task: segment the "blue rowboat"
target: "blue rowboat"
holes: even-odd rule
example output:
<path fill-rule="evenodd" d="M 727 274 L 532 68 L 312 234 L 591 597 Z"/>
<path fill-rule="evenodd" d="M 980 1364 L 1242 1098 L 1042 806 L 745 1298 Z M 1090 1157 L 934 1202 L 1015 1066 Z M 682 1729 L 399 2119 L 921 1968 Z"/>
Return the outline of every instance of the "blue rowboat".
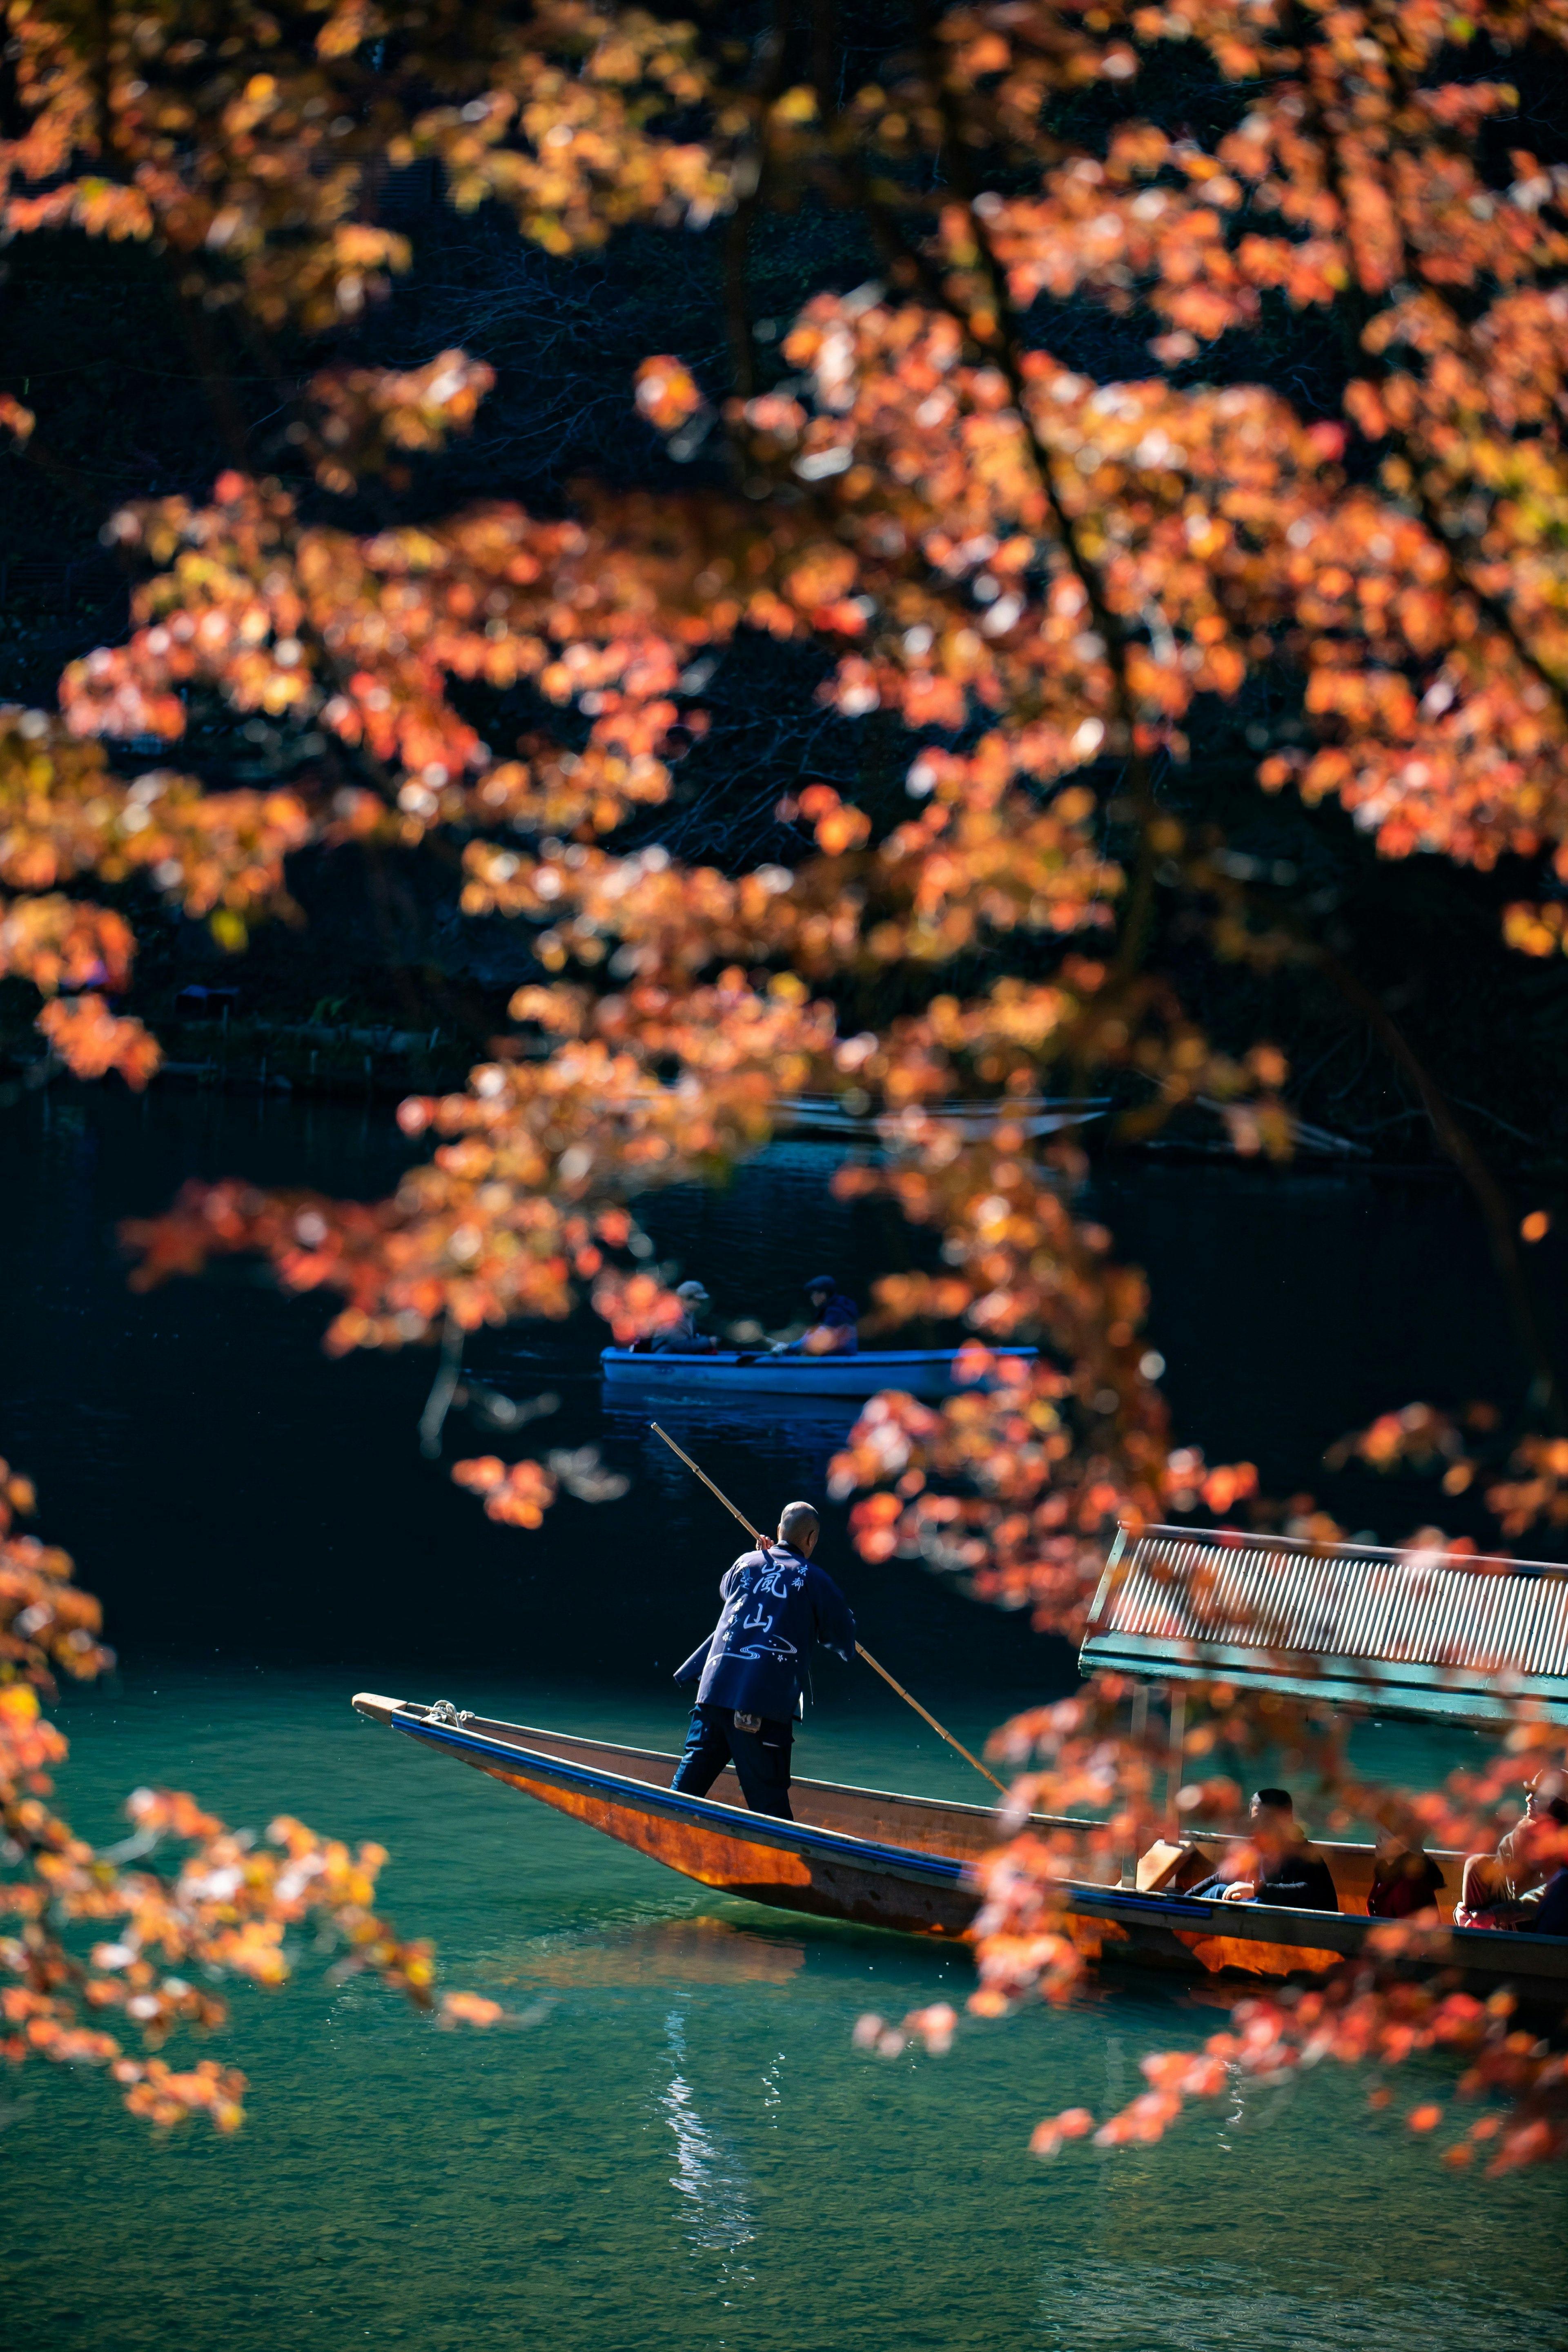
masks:
<path fill-rule="evenodd" d="M 1002 1839 L 995 1811 L 983 1806 L 804 1780 L 792 1782 L 793 1822 L 747 1811 L 730 1767 L 707 1799 L 672 1790 L 677 1756 L 479 1717 L 437 1701 L 433 1706 L 362 1692 L 352 1702 L 361 1716 L 479 1770 L 715 1890 L 788 1911 L 951 1939 L 963 1938 L 980 1908 L 971 1866 Z M 1367 1845 L 1321 1843 L 1345 1909 L 1337 1914 L 1205 1899 L 1071 1879 L 1061 1884 L 1068 1928 L 1085 1957 L 1178 1970 L 1277 1978 L 1321 1973 L 1360 1955 L 1381 1923 L 1364 1912 L 1374 1854 Z M 1468 1990 L 1486 1991 L 1507 1983 L 1531 2002 L 1562 2001 L 1568 1990 L 1568 1939 L 1445 1927 L 1434 1934 L 1426 1958 L 1452 1969 Z M 1037 1815 L 1034 1826 L 1086 1832 L 1089 1823 Z M 1450 1899 L 1458 1884 L 1458 1856 L 1442 1855 Z"/>
<path fill-rule="evenodd" d="M 850 1355 L 835 1354 L 780 1356 L 752 1351 L 722 1351 L 712 1354 L 660 1354 L 612 1347 L 601 1351 L 604 1381 L 611 1388 L 677 1394 L 763 1392 L 774 1396 L 867 1398 L 884 1389 L 900 1391 L 929 1401 L 946 1397 L 959 1385 L 952 1370 L 961 1351 L 956 1349 L 875 1350 Z M 1032 1347 L 1003 1350 L 1008 1358 L 1032 1360 L 1037 1352 Z"/>

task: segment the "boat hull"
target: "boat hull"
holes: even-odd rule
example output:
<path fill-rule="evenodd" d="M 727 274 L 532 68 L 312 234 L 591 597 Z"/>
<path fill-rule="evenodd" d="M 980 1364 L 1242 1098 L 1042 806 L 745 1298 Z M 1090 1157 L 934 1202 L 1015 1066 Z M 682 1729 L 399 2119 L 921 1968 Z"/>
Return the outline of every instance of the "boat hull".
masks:
<path fill-rule="evenodd" d="M 362 1692 L 353 1702 L 362 1715 L 453 1757 L 711 1889 L 795 1913 L 948 1939 L 963 1937 L 980 1907 L 971 1866 L 1000 1840 L 995 1814 L 990 1809 L 806 1780 L 793 1783 L 794 1822 L 748 1812 L 730 1770 L 715 1785 L 738 1801 L 693 1797 L 670 1788 L 677 1757 L 471 1717 L 438 1721 L 423 1706 Z M 1069 1933 L 1085 1957 L 1197 1976 L 1316 1977 L 1364 1952 L 1383 1924 L 1358 1912 L 1329 1913 L 1211 1902 L 1068 1880 L 1062 1888 Z M 1442 1965 L 1465 1990 L 1483 1993 L 1507 1984 L 1527 2001 L 1561 2004 L 1568 1995 L 1568 1939 L 1445 1928 L 1427 1939 L 1410 1965 Z M 1364 1862 L 1365 1849 L 1324 1847 L 1331 1861 Z M 1087 1827 L 1041 1819 L 1038 1827 Z"/>
<path fill-rule="evenodd" d="M 647 1353 L 612 1348 L 601 1351 L 601 1369 L 606 1387 L 620 1391 L 678 1395 L 755 1393 L 807 1400 L 828 1398 L 866 1399 L 882 1390 L 900 1391 L 929 1401 L 952 1394 L 955 1385 L 952 1369 L 958 1349 L 885 1350 L 850 1356 L 759 1356 L 748 1363 L 730 1351 L 713 1356 Z M 1026 1349 L 1009 1352 L 1030 1360 L 1037 1351 Z"/>
<path fill-rule="evenodd" d="M 911 1933 L 960 1937 L 974 1917 L 976 1898 L 954 1875 L 918 1876 L 898 1868 L 879 1869 L 857 1859 L 847 1864 L 833 1854 L 802 1853 L 795 1844 L 731 1834 L 702 1820 L 686 1819 L 548 1784 L 530 1776 L 487 1767 L 492 1776 L 592 1826 L 704 1885 L 773 1907 Z"/>
<path fill-rule="evenodd" d="M 717 1785 L 733 1791 L 737 1802 L 693 1797 L 669 1788 L 678 1758 L 507 1726 L 431 1723 L 423 1711 L 360 1695 L 354 1706 L 422 1743 L 435 1747 L 708 1887 L 783 1909 L 906 1932 L 957 1937 L 970 1926 L 979 1904 L 960 1853 L 928 1853 L 888 1842 L 886 1832 L 910 1801 L 878 1792 L 845 1790 L 842 1812 L 865 1835 L 809 1821 L 784 1822 L 752 1813 L 742 1805 L 731 1767 Z M 971 1806 L 976 1827 L 969 1842 L 976 1853 L 991 1842 L 990 1815 Z"/>

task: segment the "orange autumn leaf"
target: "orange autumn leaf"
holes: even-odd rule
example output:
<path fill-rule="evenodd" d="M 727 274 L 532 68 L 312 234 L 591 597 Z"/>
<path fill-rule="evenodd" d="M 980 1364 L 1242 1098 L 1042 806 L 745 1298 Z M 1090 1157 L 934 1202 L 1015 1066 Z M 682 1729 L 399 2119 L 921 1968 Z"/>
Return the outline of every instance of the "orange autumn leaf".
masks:
<path fill-rule="evenodd" d="M 116 1070 L 132 1087 L 140 1091 L 155 1073 L 163 1058 L 161 1047 L 138 1019 L 112 1015 L 102 998 L 91 993 L 73 999 L 57 998 L 39 1013 L 37 1025 L 60 1060 L 78 1076 L 93 1080 Z"/>
<path fill-rule="evenodd" d="M 500 2002 L 465 1991 L 449 1991 L 443 1994 L 441 2004 L 441 2021 L 461 2022 L 479 2028 L 489 2027 L 501 2018 L 504 2012 Z"/>
<path fill-rule="evenodd" d="M 636 401 L 638 411 L 662 434 L 670 435 L 688 423 L 703 405 L 703 396 L 689 371 L 679 360 L 667 355 L 645 359 L 636 371 Z"/>

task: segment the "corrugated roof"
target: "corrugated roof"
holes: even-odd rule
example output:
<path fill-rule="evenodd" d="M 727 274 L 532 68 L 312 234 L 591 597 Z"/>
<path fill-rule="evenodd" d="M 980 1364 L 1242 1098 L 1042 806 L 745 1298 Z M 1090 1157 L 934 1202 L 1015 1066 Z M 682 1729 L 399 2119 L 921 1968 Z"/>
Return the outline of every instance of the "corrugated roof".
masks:
<path fill-rule="evenodd" d="M 1241 1685 L 1299 1693 L 1401 1714 L 1495 1721 L 1515 1699 L 1531 1699 L 1552 1722 L 1568 1723 L 1568 1570 L 1549 1564 L 1455 1554 L 1404 1553 L 1348 1544 L 1325 1550 L 1284 1538 L 1153 1526 L 1117 1539 L 1079 1655 L 1082 1670 L 1108 1669 L 1159 1679 L 1223 1678 Z"/>

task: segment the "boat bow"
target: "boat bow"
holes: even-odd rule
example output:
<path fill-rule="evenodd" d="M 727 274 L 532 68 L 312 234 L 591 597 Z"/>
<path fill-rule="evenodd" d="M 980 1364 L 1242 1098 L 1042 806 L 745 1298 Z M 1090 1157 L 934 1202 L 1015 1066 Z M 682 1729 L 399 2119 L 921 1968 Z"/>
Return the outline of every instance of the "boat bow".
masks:
<path fill-rule="evenodd" d="M 788 1822 L 746 1810 L 730 1768 L 718 1785 L 735 1796 L 698 1797 L 672 1788 L 677 1756 L 480 1717 L 441 1702 L 428 1706 L 364 1692 L 353 1700 L 358 1713 L 426 1747 L 437 1748 L 713 1889 L 783 1909 L 925 1935 L 962 1937 L 973 1924 L 981 1900 L 972 1867 L 1002 1836 L 994 1810 L 980 1806 L 803 1779 L 791 1786 L 798 1818 Z M 1237 1970 L 1274 1979 L 1300 1971 L 1319 1974 L 1363 1953 L 1383 1923 L 1353 1909 L 1332 1913 L 1224 1902 L 1070 1879 L 1062 1882 L 1066 1926 L 1085 1954 L 1186 1970 Z M 1568 1939 L 1443 1927 L 1411 1959 L 1456 1969 L 1475 1990 L 1510 1983 L 1531 2000 L 1561 2000 L 1568 1984 Z M 1325 1845 L 1330 1863 L 1359 1874 L 1371 1849 Z M 1037 1816 L 1035 1826 L 1088 1832 L 1090 1823 Z"/>

